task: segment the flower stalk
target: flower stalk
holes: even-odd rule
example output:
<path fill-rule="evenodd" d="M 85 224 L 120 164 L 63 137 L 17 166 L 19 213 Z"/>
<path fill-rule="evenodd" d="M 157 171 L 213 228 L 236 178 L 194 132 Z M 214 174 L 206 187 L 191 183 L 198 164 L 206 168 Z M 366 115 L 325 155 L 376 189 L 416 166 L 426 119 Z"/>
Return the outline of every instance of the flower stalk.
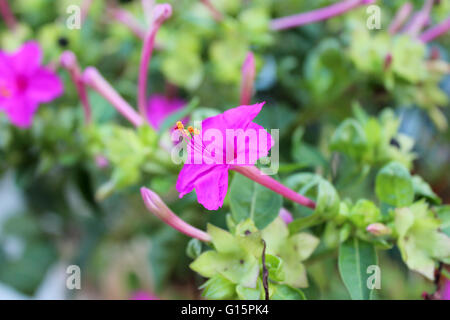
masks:
<path fill-rule="evenodd" d="M 114 106 L 114 108 L 128 120 L 136 127 L 141 126 L 144 122 L 143 118 L 122 98 L 119 94 L 102 76 L 96 68 L 92 67 L 87 67 L 82 76 L 83 81 L 88 85 L 95 90 Z"/>
<path fill-rule="evenodd" d="M 242 77 L 241 90 L 240 105 L 246 105 L 250 104 L 253 93 L 253 89 L 255 76 L 255 64 L 253 52 L 249 52 L 246 58 L 242 67 Z"/>
<path fill-rule="evenodd" d="M 388 29 L 390 34 L 393 35 L 397 33 L 404 24 L 410 15 L 413 9 L 413 5 L 409 2 L 407 2 L 398 10 L 393 20 Z"/>
<path fill-rule="evenodd" d="M 427 0 L 421 10 L 415 14 L 412 20 L 409 25 L 405 28 L 405 33 L 410 35 L 414 37 L 416 37 L 420 32 L 429 22 L 430 18 L 430 14 L 433 4 L 434 0 Z"/>
<path fill-rule="evenodd" d="M 60 60 L 60 65 L 68 71 L 77 91 L 80 98 L 81 103 L 83 107 L 85 119 L 86 124 L 90 124 L 92 121 L 92 115 L 91 108 L 87 94 L 87 90 L 86 89 L 85 84 L 82 79 L 82 76 L 80 68 L 77 62 L 77 59 L 74 53 L 70 51 L 66 51 L 61 54 Z"/>
<path fill-rule="evenodd" d="M 201 0 L 201 1 L 210 12 L 214 19 L 215 20 L 218 22 L 222 21 L 223 20 L 223 16 L 221 12 L 217 10 L 211 2 L 210 0 Z"/>
<path fill-rule="evenodd" d="M 141 194 L 145 205 L 147 209 L 164 222 L 175 229 L 188 236 L 206 242 L 211 242 L 211 237 L 207 233 L 196 228 L 189 224 L 184 221 L 171 211 L 156 193 L 149 189 L 142 187 L 141 190 Z"/>
<path fill-rule="evenodd" d="M 84 23 L 89 13 L 91 7 L 93 3 L 93 0 L 84 0 L 81 5 L 81 21 Z"/>
<path fill-rule="evenodd" d="M 304 196 L 290 189 L 271 177 L 262 173 L 259 169 L 254 166 L 233 166 L 231 169 L 262 185 L 286 198 L 291 200 L 301 205 L 314 209 L 316 205 L 315 202 Z"/>
<path fill-rule="evenodd" d="M 119 22 L 124 25 L 132 32 L 138 37 L 143 40 L 145 39 L 146 33 L 145 29 L 143 27 L 135 18 L 131 13 L 123 9 L 117 8 L 111 8 L 107 10 L 109 11 L 108 12 L 113 19 Z"/>
<path fill-rule="evenodd" d="M 442 22 L 441 23 L 430 28 L 421 34 L 419 37 L 420 40 L 425 43 L 429 42 L 442 35 L 450 30 L 450 18 L 448 18 Z"/>
<path fill-rule="evenodd" d="M 308 12 L 275 19 L 271 21 L 270 26 L 272 30 L 280 30 L 292 28 L 328 19 L 342 14 L 355 8 L 365 5 L 374 3 L 377 0 L 345 0 L 332 5 L 322 8 Z"/>
<path fill-rule="evenodd" d="M 17 24 L 16 18 L 15 17 L 11 10 L 9 5 L 8 0 L 0 0 L 0 14 L 2 17 L 6 25 L 10 30 L 14 30 Z"/>
<path fill-rule="evenodd" d="M 168 4 L 161 4 L 155 6 L 153 10 L 153 19 L 152 24 L 148 33 L 145 38 L 142 50 L 140 65 L 139 69 L 138 88 L 138 105 L 139 111 L 143 119 L 148 119 L 147 114 L 147 97 L 146 93 L 147 87 L 147 74 L 148 68 L 152 54 L 155 44 L 156 35 L 163 22 L 171 16 L 172 12 L 172 7 Z"/>

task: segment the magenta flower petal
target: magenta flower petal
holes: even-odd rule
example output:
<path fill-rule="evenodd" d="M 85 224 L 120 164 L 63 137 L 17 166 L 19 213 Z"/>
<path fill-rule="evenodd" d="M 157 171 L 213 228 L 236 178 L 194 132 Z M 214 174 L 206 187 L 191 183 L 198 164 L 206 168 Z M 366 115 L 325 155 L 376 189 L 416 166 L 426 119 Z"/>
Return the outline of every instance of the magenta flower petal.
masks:
<path fill-rule="evenodd" d="M 180 198 L 194 189 L 196 190 L 197 198 L 198 202 L 202 204 L 207 210 L 216 210 L 221 207 L 227 192 L 228 184 L 228 166 L 224 165 L 189 164 L 185 164 L 179 175 L 176 187 L 180 194 Z"/>
<path fill-rule="evenodd" d="M 268 156 L 270 149 L 274 146 L 274 141 L 271 135 L 261 126 L 255 123 L 250 123 L 247 128 L 247 130 L 252 130 L 257 133 L 257 139 L 258 143 L 256 144 L 244 143 L 246 144 L 239 144 L 235 142 L 235 145 L 237 145 L 236 157 L 235 161 L 238 163 L 236 164 L 254 165 L 259 158 L 263 157 Z"/>
<path fill-rule="evenodd" d="M 217 129 L 223 132 L 225 137 L 225 129 L 237 129 L 239 128 L 245 130 L 252 121 L 260 112 L 265 102 L 261 103 L 252 105 L 245 105 L 230 109 L 219 115 L 205 119 L 202 123 L 202 130 L 205 131 L 209 129 Z"/>
<path fill-rule="evenodd" d="M 158 130 L 164 121 L 168 116 L 184 107 L 186 103 L 182 99 L 174 98 L 169 98 L 162 95 L 155 94 L 150 97 L 147 107 L 147 112 L 148 120 L 152 127 Z"/>
<path fill-rule="evenodd" d="M 13 98 L 4 103 L 4 109 L 6 112 L 11 123 L 18 127 L 23 128 L 28 128 L 31 124 L 33 115 L 39 106 L 31 100 L 27 99 L 24 97 L 19 97 L 17 98 Z"/>
<path fill-rule="evenodd" d="M 26 43 L 15 53 L 11 56 L 12 66 L 15 71 L 23 76 L 31 76 L 40 66 L 42 57 L 42 53 L 38 43 L 34 41 L 31 41 Z"/>
<path fill-rule="evenodd" d="M 63 85 L 55 73 L 40 66 L 42 54 L 37 42 L 27 42 L 17 52 L 10 54 L 0 51 L 0 110 L 6 112 L 12 124 L 25 129 L 31 125 L 32 118 L 40 103 L 50 102 L 50 101 L 63 93 Z"/>
<path fill-rule="evenodd" d="M 206 175 L 202 175 L 196 180 L 194 184 L 197 196 L 198 202 L 202 204 L 206 209 L 211 210 L 216 210 L 220 208 L 223 204 L 227 192 L 228 186 L 228 166 L 216 166 Z"/>
<path fill-rule="evenodd" d="M 13 76 L 14 72 L 12 68 L 12 64 L 10 62 L 10 58 L 4 53 L 0 51 L 0 80 L 4 79 L 3 80 L 11 78 Z"/>
<path fill-rule="evenodd" d="M 51 71 L 44 68 L 39 68 L 32 76 L 29 83 L 28 87 L 27 96 L 31 99 L 38 102 L 46 103 L 60 96 L 63 92 L 63 85 L 60 79 Z"/>
<path fill-rule="evenodd" d="M 198 201 L 208 210 L 216 210 L 222 206 L 228 187 L 228 170 L 233 166 L 253 165 L 261 157 L 267 155 L 274 142 L 270 134 L 263 127 L 251 121 L 259 114 L 264 103 L 252 105 L 245 105 L 229 110 L 216 116 L 205 119 L 202 123 L 200 135 L 194 135 L 188 144 L 191 148 L 189 162 L 185 163 L 179 175 L 176 187 L 181 197 L 195 189 Z M 255 139 L 251 143 L 247 142 L 245 135 L 249 130 L 253 131 Z M 233 141 L 227 141 L 227 129 L 233 129 Z M 209 136 L 210 132 L 216 132 L 217 136 Z M 265 143 L 259 143 L 261 136 Z"/>

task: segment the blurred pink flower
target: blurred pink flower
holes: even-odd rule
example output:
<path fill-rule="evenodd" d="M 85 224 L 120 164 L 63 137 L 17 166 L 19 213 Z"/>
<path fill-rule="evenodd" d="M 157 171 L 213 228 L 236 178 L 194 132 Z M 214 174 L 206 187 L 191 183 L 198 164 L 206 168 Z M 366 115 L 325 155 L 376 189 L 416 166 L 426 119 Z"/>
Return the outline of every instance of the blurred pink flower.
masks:
<path fill-rule="evenodd" d="M 247 55 L 242 67 L 242 72 L 241 93 L 240 104 L 250 104 L 253 93 L 253 89 L 255 76 L 255 61 L 253 53 L 249 52 Z"/>
<path fill-rule="evenodd" d="M 134 300 L 160 300 L 158 297 L 151 293 L 146 291 L 141 290 L 134 293 L 131 299 Z"/>
<path fill-rule="evenodd" d="M 450 300 L 450 280 L 448 279 L 446 279 L 442 290 L 442 300 Z"/>
<path fill-rule="evenodd" d="M 40 103 L 46 103 L 51 101 L 62 94 L 63 90 L 63 84 L 54 72 L 45 67 L 41 66 L 42 53 L 39 46 L 36 42 L 32 41 L 24 44 L 16 53 L 9 54 L 0 50 L 0 111 L 4 111 L 8 116 L 9 120 L 15 125 L 22 128 L 28 128 L 31 124 L 32 118 Z"/>
<path fill-rule="evenodd" d="M 153 94 L 149 99 L 147 108 L 147 112 L 148 120 L 152 127 L 158 130 L 166 118 L 173 113 L 181 109 L 185 106 L 185 102 L 181 99 L 177 98 L 169 98 L 163 95 Z"/>
<path fill-rule="evenodd" d="M 291 223 L 293 221 L 293 217 L 291 213 L 286 209 L 285 208 L 281 208 L 279 212 L 279 217 L 287 224 Z"/>
<path fill-rule="evenodd" d="M 223 113 L 213 117 L 208 118 L 202 121 L 202 129 L 201 133 L 190 140 L 189 145 L 195 156 L 200 153 L 201 160 L 199 164 L 195 160 L 189 163 L 185 163 L 179 175 L 176 187 L 180 194 L 180 198 L 195 189 L 198 201 L 208 210 L 216 210 L 222 206 L 228 187 L 228 170 L 239 166 L 252 165 L 260 158 L 267 155 L 274 142 L 270 134 L 265 131 L 263 127 L 251 121 L 259 114 L 264 103 L 251 105 L 244 105 L 228 110 Z M 256 146 L 245 144 L 245 132 L 247 129 L 259 131 L 264 130 L 267 140 L 264 147 L 259 145 Z M 227 129 L 235 129 L 234 146 L 229 146 L 225 140 Z M 211 141 L 203 134 L 209 130 L 220 134 L 222 139 L 216 137 Z M 234 164 L 235 160 L 245 158 L 245 164 Z M 231 160 L 228 154 L 231 151 L 233 152 Z M 244 141 L 243 145 L 238 144 L 239 141 Z M 232 147 L 230 151 L 227 147 Z"/>

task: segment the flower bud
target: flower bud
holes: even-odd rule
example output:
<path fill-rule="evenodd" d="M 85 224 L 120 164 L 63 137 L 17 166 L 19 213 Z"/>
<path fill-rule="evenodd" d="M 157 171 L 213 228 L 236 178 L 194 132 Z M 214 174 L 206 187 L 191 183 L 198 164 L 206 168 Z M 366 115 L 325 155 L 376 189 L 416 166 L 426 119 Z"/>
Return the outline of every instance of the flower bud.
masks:
<path fill-rule="evenodd" d="M 388 227 L 385 225 L 381 223 L 373 223 L 369 225 L 368 225 L 366 229 L 368 232 L 376 236 L 382 236 L 391 234 L 392 230 Z"/>

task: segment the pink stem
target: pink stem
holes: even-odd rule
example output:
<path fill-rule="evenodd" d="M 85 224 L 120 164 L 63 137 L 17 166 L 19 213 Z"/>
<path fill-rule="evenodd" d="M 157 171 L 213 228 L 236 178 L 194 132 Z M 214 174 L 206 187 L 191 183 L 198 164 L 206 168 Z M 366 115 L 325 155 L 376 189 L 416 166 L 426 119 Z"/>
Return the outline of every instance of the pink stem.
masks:
<path fill-rule="evenodd" d="M 82 78 L 84 82 L 95 90 L 114 106 L 119 113 L 121 114 L 135 126 L 138 127 L 142 125 L 144 121 L 137 112 L 133 109 L 101 75 L 96 68 L 92 67 L 88 67 L 84 72 Z"/>
<path fill-rule="evenodd" d="M 249 52 L 244 62 L 242 69 L 242 75 L 241 92 L 240 105 L 249 105 L 253 94 L 253 88 L 255 76 L 255 64 L 253 52 Z"/>
<path fill-rule="evenodd" d="M 155 42 L 155 38 L 158 31 L 163 22 L 171 16 L 172 10 L 171 6 L 168 4 L 159 4 L 161 5 L 156 5 L 153 11 L 153 19 L 152 25 L 148 34 L 145 38 L 142 50 L 140 65 L 139 69 L 138 88 L 138 105 L 139 111 L 141 115 L 144 119 L 148 119 L 147 112 L 147 98 L 146 94 L 147 86 L 147 76 L 148 68 L 152 54 Z"/>
<path fill-rule="evenodd" d="M 83 22 L 85 21 L 91 7 L 93 2 L 93 0 L 84 0 L 81 5 L 81 21 Z"/>
<path fill-rule="evenodd" d="M 448 18 L 442 22 L 441 23 L 430 28 L 421 34 L 419 37 L 420 40 L 425 43 L 429 42 L 445 33 L 450 30 L 450 18 Z"/>
<path fill-rule="evenodd" d="M 112 17 L 119 22 L 123 24 L 131 30 L 135 35 L 143 40 L 145 39 L 146 32 L 142 25 L 139 23 L 131 13 L 125 10 L 116 8 L 110 8 L 109 11 Z"/>
<path fill-rule="evenodd" d="M 384 63 L 384 71 L 387 71 L 388 70 L 392 63 L 393 58 L 391 53 L 389 53 L 385 56 Z"/>
<path fill-rule="evenodd" d="M 87 91 L 81 75 L 81 71 L 78 65 L 76 57 L 74 53 L 70 51 L 66 51 L 61 54 L 60 62 L 63 67 L 68 70 L 72 80 L 75 85 L 83 107 L 85 118 L 86 125 L 92 122 L 91 108 L 87 94 Z"/>
<path fill-rule="evenodd" d="M 257 168 L 253 166 L 233 166 L 232 169 L 233 170 L 264 186 L 277 193 L 301 205 L 314 209 L 316 205 L 315 202 L 306 197 L 303 196 L 285 186 L 276 180 L 267 175 L 265 175 Z"/>
<path fill-rule="evenodd" d="M 8 28 L 12 30 L 15 29 L 17 22 L 14 15 L 11 10 L 9 4 L 7 0 L 0 0 L 0 14 L 3 18 Z"/>
<path fill-rule="evenodd" d="M 352 9 L 365 5 L 374 3 L 377 0 L 347 0 L 329 6 L 308 12 L 290 16 L 275 19 L 271 21 L 271 30 L 280 30 L 287 29 L 295 27 L 328 19 L 335 16 L 342 14 Z"/>
<path fill-rule="evenodd" d="M 405 28 L 404 32 L 414 37 L 418 35 L 422 29 L 426 26 L 429 21 L 430 17 L 429 18 L 430 13 L 434 0 L 427 0 L 421 10 L 415 14 L 412 20 L 409 25 Z"/>
<path fill-rule="evenodd" d="M 164 222 L 175 229 L 188 236 L 206 242 L 211 242 L 211 237 L 207 233 L 198 229 L 187 223 L 181 219 L 171 211 L 161 199 L 158 195 L 149 189 L 142 187 L 141 190 L 141 194 L 147 209 Z"/>
<path fill-rule="evenodd" d="M 218 22 L 222 21 L 223 20 L 223 16 L 221 12 L 217 10 L 211 2 L 210 0 L 201 0 L 201 1 L 210 12 L 214 19 Z"/>
<path fill-rule="evenodd" d="M 413 5 L 409 2 L 407 2 L 398 10 L 392 22 L 389 27 L 389 33 L 392 35 L 398 32 L 407 19 L 411 13 L 413 9 Z"/>

